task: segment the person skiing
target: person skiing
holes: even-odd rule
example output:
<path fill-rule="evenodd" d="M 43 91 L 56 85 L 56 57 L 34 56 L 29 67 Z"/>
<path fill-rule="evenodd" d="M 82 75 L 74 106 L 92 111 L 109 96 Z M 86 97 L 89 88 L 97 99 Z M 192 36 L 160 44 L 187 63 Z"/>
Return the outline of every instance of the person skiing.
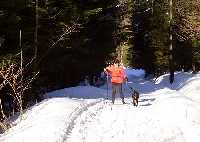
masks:
<path fill-rule="evenodd" d="M 112 101 L 113 105 L 115 101 L 115 96 L 118 91 L 120 95 L 121 100 L 122 98 L 122 103 L 125 104 L 124 100 L 124 96 L 123 92 L 122 85 L 124 82 L 125 81 L 129 80 L 128 79 L 123 67 L 119 65 L 121 64 L 120 63 L 118 59 L 115 59 L 113 65 L 110 66 L 105 68 L 104 70 L 107 74 L 111 76 L 112 90 Z"/>

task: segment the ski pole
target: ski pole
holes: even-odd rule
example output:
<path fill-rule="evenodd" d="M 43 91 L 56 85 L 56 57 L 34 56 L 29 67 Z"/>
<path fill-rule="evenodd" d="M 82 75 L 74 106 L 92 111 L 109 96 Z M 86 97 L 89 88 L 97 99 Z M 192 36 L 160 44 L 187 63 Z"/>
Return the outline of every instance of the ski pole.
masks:
<path fill-rule="evenodd" d="M 107 95 L 106 99 L 108 100 L 108 73 L 107 76 Z"/>

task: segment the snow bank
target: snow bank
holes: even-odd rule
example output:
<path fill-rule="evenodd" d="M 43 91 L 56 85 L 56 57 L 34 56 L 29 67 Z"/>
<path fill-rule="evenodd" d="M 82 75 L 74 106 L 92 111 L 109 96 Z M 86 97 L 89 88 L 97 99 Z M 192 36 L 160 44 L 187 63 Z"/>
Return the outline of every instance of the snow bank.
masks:
<path fill-rule="evenodd" d="M 54 142 L 62 139 L 65 132 L 65 130 L 69 120 L 66 118 L 70 117 L 71 113 L 78 107 L 83 103 L 83 101 L 64 98 L 52 98 L 54 99 L 45 100 L 39 104 L 34 106 L 34 107 L 27 111 L 23 116 L 23 120 L 17 119 L 14 123 L 15 126 L 13 128 L 9 129 L 9 131 L 2 135 L 1 134 L 0 141 L 3 142 Z"/>
<path fill-rule="evenodd" d="M 144 77 L 145 71 L 141 69 L 138 69 L 126 68 L 126 72 L 127 76 L 132 77 L 130 76 L 140 77 Z"/>
<path fill-rule="evenodd" d="M 72 87 L 59 90 L 54 91 L 47 94 L 48 99 L 49 98 L 56 97 L 62 97 L 77 98 L 90 99 L 101 98 L 105 98 L 106 94 L 107 93 L 105 89 L 103 89 L 91 86 L 79 86 L 75 87 Z"/>

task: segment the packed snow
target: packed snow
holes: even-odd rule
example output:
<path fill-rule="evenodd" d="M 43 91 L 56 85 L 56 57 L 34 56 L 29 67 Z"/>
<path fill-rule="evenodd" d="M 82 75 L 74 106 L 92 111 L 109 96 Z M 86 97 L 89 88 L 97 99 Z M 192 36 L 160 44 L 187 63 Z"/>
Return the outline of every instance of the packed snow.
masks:
<path fill-rule="evenodd" d="M 172 84 L 169 83 L 169 74 L 166 74 L 156 79 L 144 80 L 144 70 L 139 70 L 127 69 L 126 72 L 129 78 L 128 83 L 124 84 L 125 99 L 126 103 L 124 106 L 118 96 L 114 105 L 111 104 L 111 86 L 110 82 L 98 88 L 91 86 L 81 86 L 66 88 L 45 94 L 46 99 L 27 110 L 22 116 L 22 120 L 18 119 L 13 122 L 13 127 L 0 136 L 0 142 L 199 142 L 200 138 L 200 74 L 195 74 L 183 72 L 175 72 L 175 82 Z M 138 108 L 132 105 L 131 92 L 130 87 L 131 87 L 140 92 L 139 104 Z"/>

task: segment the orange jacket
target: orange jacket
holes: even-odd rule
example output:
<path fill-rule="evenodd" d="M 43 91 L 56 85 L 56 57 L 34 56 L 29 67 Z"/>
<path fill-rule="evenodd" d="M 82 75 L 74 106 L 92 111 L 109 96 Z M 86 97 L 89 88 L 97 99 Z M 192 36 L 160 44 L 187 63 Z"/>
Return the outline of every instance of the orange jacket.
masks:
<path fill-rule="evenodd" d="M 106 70 L 108 73 L 109 74 L 110 74 L 112 78 L 111 77 L 111 82 L 114 83 L 123 83 L 125 79 L 126 77 L 127 79 L 124 69 L 122 67 L 118 67 L 113 65 L 111 66 L 106 68 Z"/>

